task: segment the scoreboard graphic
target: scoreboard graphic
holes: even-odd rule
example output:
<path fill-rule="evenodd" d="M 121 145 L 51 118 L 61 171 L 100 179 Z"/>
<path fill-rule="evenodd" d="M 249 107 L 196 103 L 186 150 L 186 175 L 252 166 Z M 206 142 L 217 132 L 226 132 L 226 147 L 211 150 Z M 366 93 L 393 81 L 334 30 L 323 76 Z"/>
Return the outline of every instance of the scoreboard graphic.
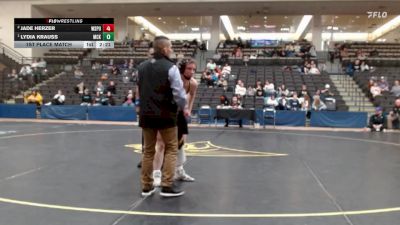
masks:
<path fill-rule="evenodd" d="M 14 18 L 14 47 L 17 48 L 114 48 L 114 18 Z"/>

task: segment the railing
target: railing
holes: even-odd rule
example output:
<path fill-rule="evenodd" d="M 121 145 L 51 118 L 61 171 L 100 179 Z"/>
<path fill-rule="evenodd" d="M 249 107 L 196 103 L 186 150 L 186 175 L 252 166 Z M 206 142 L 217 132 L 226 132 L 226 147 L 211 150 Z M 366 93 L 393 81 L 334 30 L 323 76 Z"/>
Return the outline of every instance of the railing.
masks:
<path fill-rule="evenodd" d="M 11 48 L 3 43 L 0 42 L 0 54 L 6 55 L 8 57 L 17 63 L 22 65 L 23 64 L 31 64 L 33 59 L 32 57 L 25 57 L 20 53 Z"/>

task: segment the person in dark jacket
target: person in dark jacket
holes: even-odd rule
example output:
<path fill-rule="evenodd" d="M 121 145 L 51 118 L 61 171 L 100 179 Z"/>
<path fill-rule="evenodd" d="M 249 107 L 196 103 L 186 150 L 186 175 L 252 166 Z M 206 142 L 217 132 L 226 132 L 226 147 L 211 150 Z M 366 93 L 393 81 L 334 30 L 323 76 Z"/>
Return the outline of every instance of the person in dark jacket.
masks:
<path fill-rule="evenodd" d="M 382 113 L 382 109 L 381 107 L 377 107 L 374 115 L 371 116 L 369 121 L 369 125 L 368 127 L 370 128 L 371 132 L 378 131 L 382 132 L 384 129 L 385 118 L 384 117 Z"/>
<path fill-rule="evenodd" d="M 165 145 L 164 161 L 162 171 L 162 179 L 160 196 L 169 197 L 182 196 L 184 192 L 176 188 L 173 182 L 178 150 L 177 125 L 177 117 L 178 109 L 183 110 L 185 116 L 189 116 L 189 111 L 185 107 L 187 103 L 186 99 L 186 95 L 179 70 L 177 67 L 169 58 L 172 52 L 172 46 L 171 42 L 167 37 L 161 36 L 157 36 L 154 41 L 153 45 L 154 51 L 154 57 L 140 64 L 138 68 L 138 87 L 139 97 L 136 103 L 140 102 L 139 121 L 139 125 L 143 130 L 144 144 L 142 160 L 142 170 L 141 174 L 142 192 L 142 196 L 151 196 L 155 191 L 152 175 L 153 169 L 153 161 L 156 150 L 157 133 L 159 133 L 163 140 Z"/>

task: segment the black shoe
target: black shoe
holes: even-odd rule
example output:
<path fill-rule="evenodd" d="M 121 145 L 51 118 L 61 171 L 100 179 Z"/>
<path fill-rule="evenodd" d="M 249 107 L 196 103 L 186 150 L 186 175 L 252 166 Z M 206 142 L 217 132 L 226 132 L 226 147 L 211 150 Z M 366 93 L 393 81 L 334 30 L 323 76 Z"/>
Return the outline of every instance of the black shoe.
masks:
<path fill-rule="evenodd" d="M 142 162 L 141 161 L 137 164 L 137 168 L 141 168 L 142 166 Z"/>
<path fill-rule="evenodd" d="M 238 126 L 241 128 L 243 128 L 243 126 L 241 125 Z"/>
<path fill-rule="evenodd" d="M 225 127 L 228 127 L 228 124 L 225 124 Z"/>
<path fill-rule="evenodd" d="M 144 197 L 151 196 L 156 190 L 155 186 L 154 188 L 153 186 L 151 189 L 143 189 L 141 194 L 143 198 Z"/>
<path fill-rule="evenodd" d="M 166 197 L 176 197 L 184 195 L 185 192 L 182 190 L 177 189 L 177 188 L 173 186 L 171 187 L 162 187 L 160 194 L 161 196 Z"/>

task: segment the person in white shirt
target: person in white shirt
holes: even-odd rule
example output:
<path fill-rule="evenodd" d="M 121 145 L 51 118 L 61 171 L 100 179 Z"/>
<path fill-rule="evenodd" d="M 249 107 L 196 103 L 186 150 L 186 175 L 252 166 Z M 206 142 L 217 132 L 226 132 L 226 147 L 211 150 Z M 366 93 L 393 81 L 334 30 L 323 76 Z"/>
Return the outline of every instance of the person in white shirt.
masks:
<path fill-rule="evenodd" d="M 264 87 L 264 92 L 265 92 L 267 96 L 273 95 L 275 92 L 274 84 L 273 83 L 269 83 L 268 79 L 267 81 L 266 79 Z"/>
<path fill-rule="evenodd" d="M 216 64 L 213 60 L 209 60 L 209 61 L 206 66 L 207 70 L 215 70 L 216 66 Z"/>
<path fill-rule="evenodd" d="M 317 68 L 315 64 L 311 64 L 311 67 L 309 71 L 308 70 L 308 74 L 320 74 L 320 72 L 318 68 Z"/>
<path fill-rule="evenodd" d="M 222 73 L 223 76 L 228 75 L 230 75 L 231 71 L 231 65 L 230 67 L 228 63 L 226 63 L 222 69 L 221 75 Z"/>
<path fill-rule="evenodd" d="M 239 79 L 235 88 L 235 94 L 238 95 L 242 96 L 242 97 L 246 95 L 246 91 L 247 91 L 245 87 L 244 86 L 243 82 L 240 80 Z"/>
<path fill-rule="evenodd" d="M 58 90 L 57 94 L 53 97 L 52 101 L 47 103 L 46 105 L 64 105 L 65 101 L 65 94 L 64 96 L 61 90 Z"/>
<path fill-rule="evenodd" d="M 382 89 L 379 87 L 377 82 L 374 82 L 373 86 L 370 88 L 370 92 L 374 98 L 377 96 L 381 95 L 382 93 Z"/>
<path fill-rule="evenodd" d="M 270 96 L 272 97 L 266 98 L 267 99 L 265 103 L 266 107 L 269 108 L 274 108 L 274 109 L 279 105 L 278 101 L 275 97 L 275 95 Z"/>

